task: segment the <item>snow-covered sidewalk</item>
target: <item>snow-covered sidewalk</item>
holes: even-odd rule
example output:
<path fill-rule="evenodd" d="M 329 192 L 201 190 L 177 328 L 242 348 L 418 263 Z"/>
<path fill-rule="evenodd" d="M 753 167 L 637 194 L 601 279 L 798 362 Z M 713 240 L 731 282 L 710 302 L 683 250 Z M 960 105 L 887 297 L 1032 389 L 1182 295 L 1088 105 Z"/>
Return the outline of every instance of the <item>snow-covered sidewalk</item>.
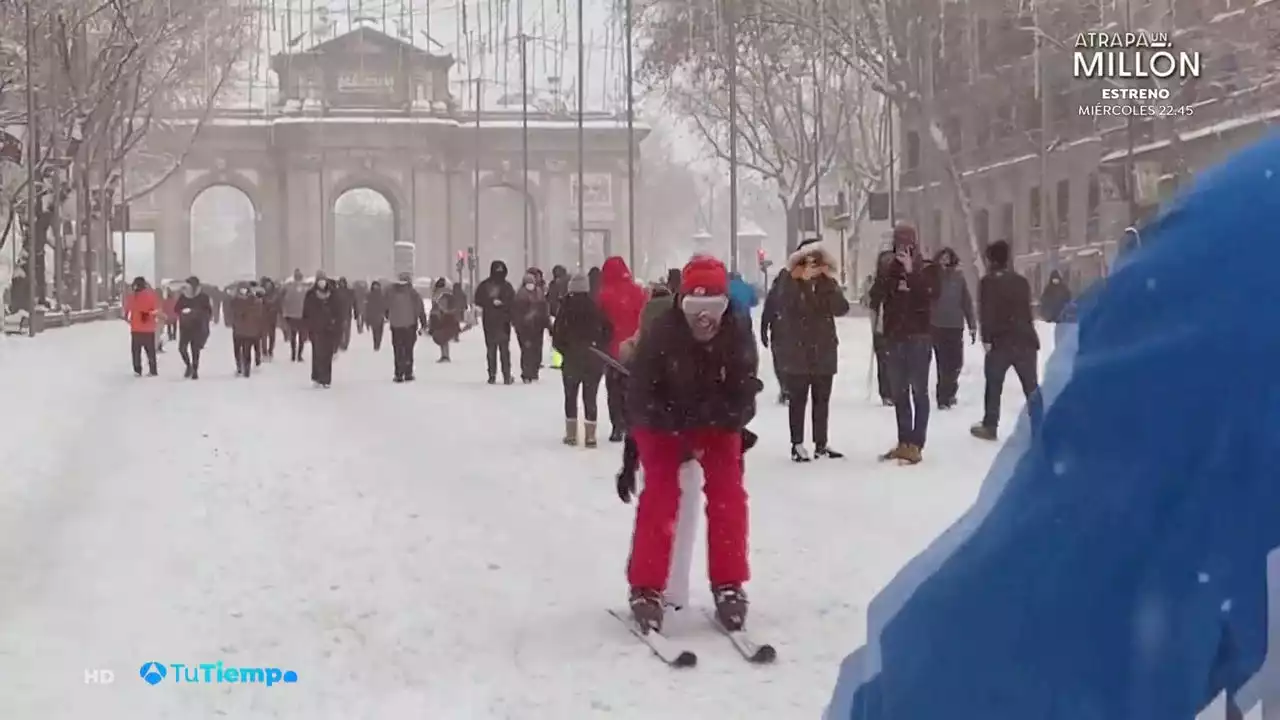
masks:
<path fill-rule="evenodd" d="M 0 676 L 5 678 L 0 716 L 56 720 L 92 717 L 378 719 L 412 717 L 452 720 L 817 718 L 828 697 L 840 659 L 863 640 L 866 601 L 911 557 L 971 502 L 996 447 L 968 437 L 981 405 L 981 348 L 971 348 L 957 410 L 935 414 L 924 464 L 914 469 L 883 465 L 874 460 L 894 439 L 893 411 L 866 397 L 866 320 L 842 321 L 842 364 L 832 409 L 832 444 L 850 457 L 798 467 L 787 459 L 786 410 L 771 403 L 776 391 L 769 369 L 756 428 L 763 439 L 748 461 L 753 536 L 752 626 L 781 653 L 772 669 L 748 667 L 703 621 L 683 621 L 703 661 L 697 670 L 676 674 L 658 663 L 604 611 L 625 604 L 624 568 L 634 507 L 619 504 L 612 484 L 621 453 L 615 445 L 592 451 L 561 446 L 562 404 L 558 372 L 548 370 L 536 386 L 486 387 L 480 331 L 466 334 L 450 365 L 435 365 L 435 346 L 420 342 L 417 383 L 393 385 L 389 344 L 376 356 L 364 334 L 337 360 L 332 390 L 310 389 L 307 365 L 289 364 L 287 345 L 252 379 L 233 378 L 230 338 L 216 330 L 198 383 L 183 381 L 176 352 L 162 356 L 161 378 L 137 380 L 128 372 L 126 332 L 118 325 L 67 330 L 64 353 L 27 347 L 8 364 L 0 342 L 0 387 L 40 407 L 37 424 L 4 415 L 2 448 L 16 452 L 29 477 L 4 473 L 0 522 Z M 298 672 L 297 685 L 148 685 L 137 676 L 143 662 L 196 664 L 221 661 L 234 666 L 274 666 Z M 112 668 L 117 681 L 110 687 L 83 684 L 85 668 Z M 1022 403 L 1011 377 L 1005 397 L 1010 420 Z M 29 362 L 27 382 L 11 382 L 7 368 Z M 702 587 L 706 564 L 695 560 L 693 588 Z M 42 408 L 72 399 L 66 415 Z"/>

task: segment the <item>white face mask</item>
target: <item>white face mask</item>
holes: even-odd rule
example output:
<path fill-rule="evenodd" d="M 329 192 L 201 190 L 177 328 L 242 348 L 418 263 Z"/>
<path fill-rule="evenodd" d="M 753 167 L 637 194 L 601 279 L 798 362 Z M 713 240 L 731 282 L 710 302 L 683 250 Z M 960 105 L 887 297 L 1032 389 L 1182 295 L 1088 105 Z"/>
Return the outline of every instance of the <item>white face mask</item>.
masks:
<path fill-rule="evenodd" d="M 525 286 L 526 289 L 531 291 L 536 287 L 536 283 L 526 283 Z"/>

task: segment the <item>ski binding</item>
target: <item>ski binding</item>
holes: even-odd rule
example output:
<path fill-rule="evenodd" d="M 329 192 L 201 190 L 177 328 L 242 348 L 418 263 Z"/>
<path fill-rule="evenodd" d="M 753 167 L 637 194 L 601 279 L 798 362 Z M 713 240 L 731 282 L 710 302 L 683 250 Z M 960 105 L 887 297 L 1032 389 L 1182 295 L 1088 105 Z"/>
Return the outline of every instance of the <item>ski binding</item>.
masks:
<path fill-rule="evenodd" d="M 678 646 L 669 638 L 655 630 L 644 631 L 629 615 L 609 608 L 609 614 L 624 624 L 633 635 L 647 646 L 658 657 L 671 667 L 678 668 L 691 668 L 696 666 L 697 661 L 696 653 Z"/>

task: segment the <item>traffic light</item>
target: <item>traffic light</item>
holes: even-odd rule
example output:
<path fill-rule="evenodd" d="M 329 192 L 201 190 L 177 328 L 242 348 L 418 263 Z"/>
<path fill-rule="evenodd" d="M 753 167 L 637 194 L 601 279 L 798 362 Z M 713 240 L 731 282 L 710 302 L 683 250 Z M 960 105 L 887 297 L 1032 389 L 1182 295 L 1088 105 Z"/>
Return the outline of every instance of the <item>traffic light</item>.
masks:
<path fill-rule="evenodd" d="M 466 252 L 463 250 L 459 250 L 457 254 L 456 265 L 456 271 L 460 276 L 464 269 L 466 262 Z"/>
<path fill-rule="evenodd" d="M 764 248 L 759 248 L 757 251 L 758 265 L 762 273 L 766 272 L 772 264 L 772 261 L 768 259 Z"/>
<path fill-rule="evenodd" d="M 476 252 L 474 247 L 467 247 L 467 265 L 470 270 L 474 271 L 476 268 L 476 260 L 477 262 Z"/>

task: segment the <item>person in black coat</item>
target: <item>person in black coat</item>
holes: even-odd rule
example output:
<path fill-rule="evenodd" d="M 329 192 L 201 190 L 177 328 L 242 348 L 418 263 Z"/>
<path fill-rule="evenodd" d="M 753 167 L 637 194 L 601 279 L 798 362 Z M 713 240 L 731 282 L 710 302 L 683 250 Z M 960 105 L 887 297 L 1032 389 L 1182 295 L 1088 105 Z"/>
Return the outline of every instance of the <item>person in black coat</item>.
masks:
<path fill-rule="evenodd" d="M 879 315 L 879 321 L 887 348 L 888 366 L 898 429 L 898 441 L 894 448 L 881 456 L 882 460 L 895 459 L 904 464 L 919 464 L 926 440 L 930 409 L 929 380 L 932 357 L 932 306 L 938 295 L 937 274 L 929 269 L 920 253 L 915 230 L 910 225 L 900 225 L 893 232 L 894 260 L 875 280 L 869 294 L 872 307 Z"/>
<path fill-rule="evenodd" d="M 388 307 L 387 299 L 380 282 L 375 280 L 370 285 L 364 299 L 363 321 L 370 329 L 374 351 L 379 352 L 382 343 Z"/>
<path fill-rule="evenodd" d="M 495 384 L 499 356 L 505 385 L 514 384 L 511 366 L 511 353 L 510 349 L 515 291 L 508 279 L 508 269 L 504 262 L 496 260 L 491 263 L 489 276 L 477 286 L 475 293 L 475 304 L 482 312 L 481 320 L 486 344 L 486 359 L 489 384 Z"/>
<path fill-rule="evenodd" d="M 1042 319 L 1051 323 L 1064 322 L 1063 314 L 1072 299 L 1072 294 L 1061 273 L 1057 270 L 1053 270 L 1050 274 L 1048 282 L 1043 291 L 1040 300 L 1040 308 Z"/>
<path fill-rule="evenodd" d="M 987 248 L 988 273 L 980 280 L 978 298 L 981 337 L 986 354 L 984 365 L 985 386 L 984 413 L 982 421 L 971 428 L 971 434 L 982 439 L 993 440 L 997 438 L 1003 384 L 1010 367 L 1016 373 L 1035 419 L 1034 393 L 1038 388 L 1038 352 L 1040 345 L 1033 318 L 1030 283 L 1009 267 L 1010 247 L 1006 241 L 996 241 Z"/>
<path fill-rule="evenodd" d="M 332 364 L 341 342 L 344 306 L 333 283 L 322 272 L 318 272 L 315 283 L 306 293 L 302 318 L 313 346 L 311 379 L 317 386 L 327 388 L 332 384 Z"/>
<path fill-rule="evenodd" d="M 775 369 L 784 380 L 789 404 L 791 455 L 793 462 L 808 462 L 810 457 L 804 445 L 805 406 L 811 399 L 814 448 L 814 457 L 841 458 L 842 454 L 830 448 L 828 442 L 829 407 L 834 378 L 838 368 L 838 339 L 834 318 L 847 314 L 850 308 L 837 281 L 839 261 L 816 239 L 804 242 L 790 255 L 784 272 L 780 272 L 774 304 L 777 316 L 773 323 L 786 329 L 773 344 Z"/>
<path fill-rule="evenodd" d="M 783 404 L 788 402 L 788 384 L 777 358 L 777 348 L 779 340 L 785 332 L 785 327 L 778 322 L 780 316 L 778 296 L 784 280 L 785 272 L 779 272 L 770 287 L 762 307 L 760 327 L 760 340 L 762 345 L 771 351 L 775 376 L 779 386 L 778 403 Z"/>
<path fill-rule="evenodd" d="M 349 348 L 352 326 L 355 314 L 355 294 L 346 277 L 340 277 L 337 282 L 334 294 L 339 304 L 339 311 L 341 315 L 341 332 L 339 342 L 339 349 L 345 351 Z"/>
<path fill-rule="evenodd" d="M 580 394 L 584 421 L 584 445 L 595 448 L 598 417 L 598 390 L 604 371 L 604 361 L 594 350 L 607 351 L 611 329 L 603 313 L 591 298 L 587 277 L 578 273 L 566 283 L 566 293 L 552 327 L 552 345 L 562 356 L 562 382 L 564 390 L 565 432 L 563 442 L 568 445 L 576 445 L 578 440 L 578 400 Z"/>
<path fill-rule="evenodd" d="M 206 344 L 210 333 L 210 327 L 214 314 L 214 304 L 197 277 L 187 278 L 186 285 L 176 302 L 175 309 L 178 320 L 179 341 L 178 339 L 179 353 L 186 366 L 184 376 L 189 379 L 198 379 L 201 352 Z"/>
<path fill-rule="evenodd" d="M 570 278 L 566 268 L 561 265 L 555 265 L 552 269 L 551 279 L 547 287 L 547 297 L 549 313 L 553 318 L 559 314 L 562 301 L 568 293 L 568 285 Z"/>

